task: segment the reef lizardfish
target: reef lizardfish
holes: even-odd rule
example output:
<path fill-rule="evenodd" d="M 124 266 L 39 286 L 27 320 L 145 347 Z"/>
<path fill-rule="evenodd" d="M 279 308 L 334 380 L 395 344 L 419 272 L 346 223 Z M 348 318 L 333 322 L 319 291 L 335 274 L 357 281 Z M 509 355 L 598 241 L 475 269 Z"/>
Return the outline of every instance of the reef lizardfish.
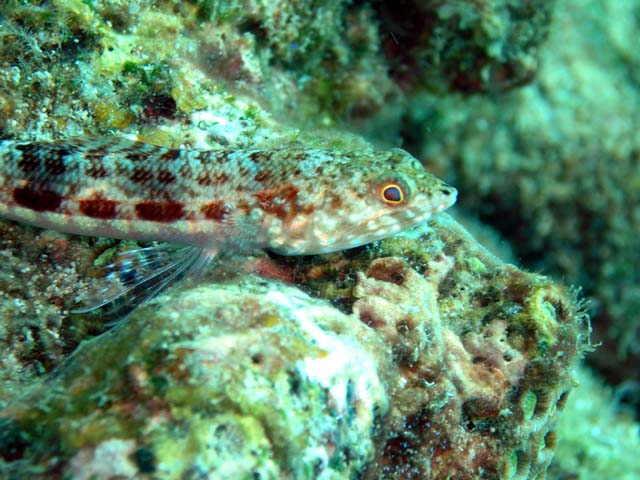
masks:
<path fill-rule="evenodd" d="M 169 242 L 188 246 L 183 255 L 163 272 L 168 281 L 196 264 L 202 266 L 222 252 L 264 248 L 285 255 L 302 255 L 329 252 L 359 246 L 394 234 L 422 222 L 455 202 L 456 190 L 425 171 L 417 160 L 402 150 L 380 152 L 301 148 L 220 150 L 203 151 L 174 149 L 112 137 L 82 137 L 53 141 L 25 142 L 0 141 L 0 216 L 41 227 L 83 235 Z"/>

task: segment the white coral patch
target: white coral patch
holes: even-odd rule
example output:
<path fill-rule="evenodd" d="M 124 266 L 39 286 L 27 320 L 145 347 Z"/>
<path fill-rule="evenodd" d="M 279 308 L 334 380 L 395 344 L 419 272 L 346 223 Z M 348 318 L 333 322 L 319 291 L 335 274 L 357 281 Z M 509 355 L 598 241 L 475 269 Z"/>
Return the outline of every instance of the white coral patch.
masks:
<path fill-rule="evenodd" d="M 136 447 L 136 443 L 132 440 L 115 439 L 111 439 L 103 442 L 94 447 L 90 447 L 84 448 L 78 451 L 71 461 L 70 466 L 71 474 L 75 480 L 87 480 L 97 478 L 116 478 L 125 479 L 134 478 L 138 472 L 138 468 L 132 463 L 131 457 Z"/>
<path fill-rule="evenodd" d="M 318 326 L 318 319 L 329 316 L 335 316 L 335 310 L 329 306 L 319 305 L 310 306 L 307 296 L 299 300 L 294 295 L 273 291 L 266 294 L 268 299 L 288 309 L 299 324 L 301 329 L 313 339 L 322 355 L 311 354 L 298 362 L 299 372 L 311 381 L 319 384 L 328 391 L 330 406 L 342 415 L 355 404 L 359 405 L 356 414 L 361 424 L 371 424 L 374 405 L 385 398 L 384 389 L 376 373 L 376 363 L 373 358 L 344 337 L 325 331 Z"/>

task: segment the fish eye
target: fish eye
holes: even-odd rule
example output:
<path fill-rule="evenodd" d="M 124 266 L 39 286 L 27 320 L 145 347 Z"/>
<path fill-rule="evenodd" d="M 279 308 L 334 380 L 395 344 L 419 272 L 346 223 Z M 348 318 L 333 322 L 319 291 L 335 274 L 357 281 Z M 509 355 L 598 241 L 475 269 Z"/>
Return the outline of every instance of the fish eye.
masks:
<path fill-rule="evenodd" d="M 383 202 L 390 205 L 402 205 L 405 201 L 405 190 L 397 183 L 386 183 L 380 190 L 380 196 Z"/>

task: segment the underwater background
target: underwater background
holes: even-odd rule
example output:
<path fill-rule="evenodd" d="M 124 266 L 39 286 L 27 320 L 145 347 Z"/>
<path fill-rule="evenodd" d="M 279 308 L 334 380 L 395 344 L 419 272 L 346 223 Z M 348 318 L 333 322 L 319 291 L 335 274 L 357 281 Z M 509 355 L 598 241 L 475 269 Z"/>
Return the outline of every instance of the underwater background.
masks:
<path fill-rule="evenodd" d="M 404 149 L 458 190 L 458 204 L 418 228 L 363 247 L 323 255 L 283 257 L 272 253 L 229 254 L 202 277 L 182 284 L 141 305 L 114 328 L 101 312 L 71 313 L 83 300 L 101 295 L 107 264 L 133 242 L 74 236 L 0 220 L 0 478 L 431 479 L 640 479 L 640 79 L 640 0 L 290 0 L 48 0 L 0 2 L 0 140 L 51 140 L 79 136 L 120 136 L 162 146 L 201 149 L 278 149 L 284 146 L 360 151 Z"/>

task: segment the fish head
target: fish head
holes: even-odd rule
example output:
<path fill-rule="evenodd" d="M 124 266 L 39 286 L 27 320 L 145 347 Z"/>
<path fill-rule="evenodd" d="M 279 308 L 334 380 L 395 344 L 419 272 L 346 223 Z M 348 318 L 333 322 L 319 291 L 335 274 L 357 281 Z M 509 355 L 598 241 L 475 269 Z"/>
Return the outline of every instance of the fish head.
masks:
<path fill-rule="evenodd" d="M 296 186 L 297 214 L 276 227 L 268 242 L 271 250 L 284 255 L 297 255 L 326 253 L 355 247 L 388 237 L 422 223 L 432 216 L 456 202 L 457 190 L 426 171 L 418 160 L 403 150 L 396 149 L 386 152 L 346 152 L 322 162 L 321 174 L 302 179 Z"/>

